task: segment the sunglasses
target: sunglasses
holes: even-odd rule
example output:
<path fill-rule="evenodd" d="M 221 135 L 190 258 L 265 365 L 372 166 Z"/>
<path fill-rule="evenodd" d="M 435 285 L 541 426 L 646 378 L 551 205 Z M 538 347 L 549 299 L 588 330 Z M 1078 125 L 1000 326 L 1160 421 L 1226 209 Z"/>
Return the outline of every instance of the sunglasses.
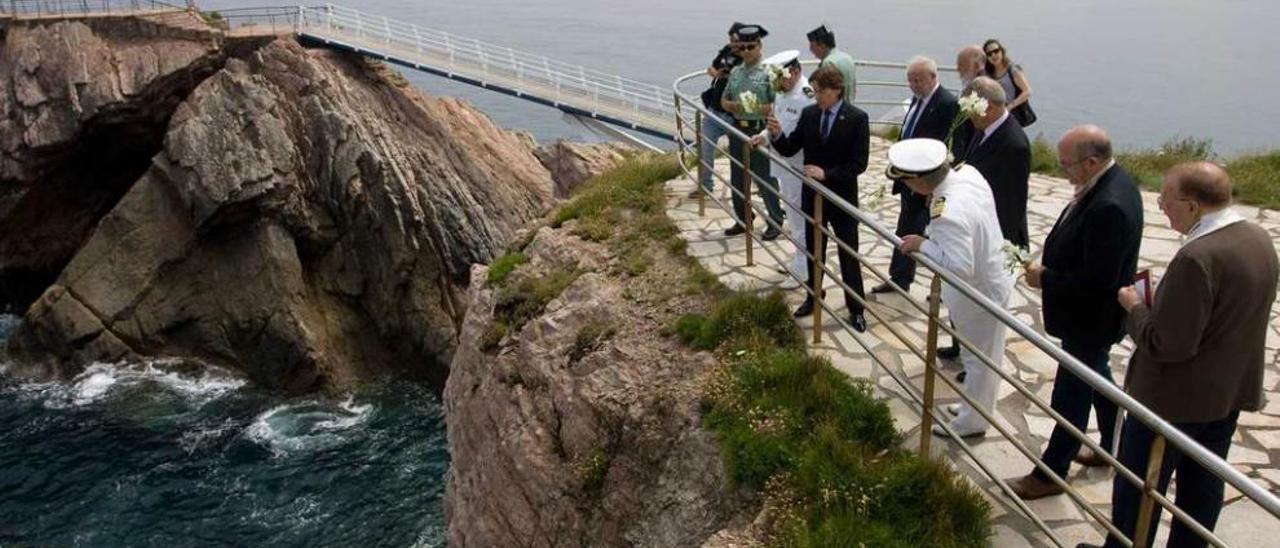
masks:
<path fill-rule="evenodd" d="M 742 44 L 738 46 L 738 49 L 749 51 L 754 50 L 761 46 L 758 44 Z"/>
<path fill-rule="evenodd" d="M 996 48 L 985 52 L 986 56 L 991 56 L 1001 52 L 1003 51 L 1002 48 Z"/>

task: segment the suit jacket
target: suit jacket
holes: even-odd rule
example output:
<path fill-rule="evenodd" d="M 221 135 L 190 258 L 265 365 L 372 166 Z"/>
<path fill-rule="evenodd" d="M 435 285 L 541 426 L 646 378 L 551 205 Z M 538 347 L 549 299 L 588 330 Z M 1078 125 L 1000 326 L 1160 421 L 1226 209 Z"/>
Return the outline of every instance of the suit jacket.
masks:
<path fill-rule="evenodd" d="M 930 138 L 945 142 L 950 127 L 959 109 L 956 96 L 940 85 L 923 111 L 919 115 L 910 136 L 903 134 L 902 138 Z M 902 181 L 894 181 L 892 193 L 897 194 L 910 190 Z M 908 110 L 908 115 L 920 100 L 913 96 L 911 104 Z"/>
<path fill-rule="evenodd" d="M 1151 310 L 1142 305 L 1132 308 L 1124 326 L 1137 345 L 1126 378 L 1126 389 L 1138 400 L 1170 422 L 1206 422 L 1218 420 L 1237 410 L 1257 410 L 1264 405 L 1263 388 L 1266 338 L 1280 270 L 1272 240 L 1266 231 L 1249 221 L 1239 221 L 1187 243 L 1173 258 L 1155 293 Z"/>
<path fill-rule="evenodd" d="M 1143 210 L 1140 194 L 1134 181 L 1119 165 L 1114 165 L 1104 173 L 1090 190 L 1061 215 L 1044 242 L 1042 260 L 1043 316 L 1047 333 L 1084 344 L 1109 345 L 1121 339 L 1124 311 L 1116 301 L 1118 288 L 1132 284 L 1136 269 L 1143 225 Z"/>
<path fill-rule="evenodd" d="M 825 172 L 825 179 L 822 183 L 856 206 L 857 202 L 857 177 L 867 169 L 870 147 L 869 116 L 859 108 L 842 101 L 826 141 L 821 138 L 821 123 L 822 111 L 817 104 L 808 106 L 802 111 L 795 130 L 772 140 L 772 146 L 783 156 L 792 156 L 803 149 L 806 164 L 821 167 Z"/>
<path fill-rule="evenodd" d="M 1025 248 L 1029 243 L 1026 213 L 1031 160 L 1030 143 L 1022 128 L 1011 115 L 988 138 L 964 157 L 966 163 L 975 167 L 987 180 L 991 186 L 996 202 L 996 212 L 1005 239 Z M 972 140 L 972 135 L 982 135 L 978 129 L 972 128 L 968 138 Z M 967 151 L 969 142 L 965 140 L 964 145 Z"/>

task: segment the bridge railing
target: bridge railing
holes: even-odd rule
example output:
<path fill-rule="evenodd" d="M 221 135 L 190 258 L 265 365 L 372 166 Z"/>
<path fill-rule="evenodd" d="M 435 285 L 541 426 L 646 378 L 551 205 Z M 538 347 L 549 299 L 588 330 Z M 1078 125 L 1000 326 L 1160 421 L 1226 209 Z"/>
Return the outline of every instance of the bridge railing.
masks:
<path fill-rule="evenodd" d="M 0 0 L 0 14 L 28 16 L 59 16 L 117 12 L 125 13 L 152 10 L 186 10 L 187 6 L 159 0 Z"/>
<path fill-rule="evenodd" d="M 420 54 L 447 61 L 455 66 L 477 69 L 484 74 L 504 78 L 520 84 L 554 90 L 561 96 L 646 116 L 669 120 L 674 113 L 666 91 L 661 87 L 559 61 L 546 57 L 380 16 L 369 15 L 357 10 L 330 4 L 318 8 L 300 7 L 299 31 L 303 32 L 353 37 L 365 44 L 376 45 L 399 52 Z"/>
<path fill-rule="evenodd" d="M 825 200 L 869 230 L 874 238 L 896 249 L 902 240 L 876 218 L 804 174 L 769 147 L 755 150 L 769 158 L 771 169 L 787 171 L 815 194 L 814 214 L 801 212 L 809 230 L 815 233 L 813 248 L 794 240 L 790 233 L 770 219 L 752 200 L 753 187 L 772 188 L 775 183 L 760 180 L 751 170 L 744 170 L 749 182 L 739 189 L 714 170 L 714 165 L 703 161 L 703 147 L 711 147 L 728 158 L 732 170 L 751 164 L 752 148 L 747 146 L 739 158 L 701 136 L 704 119 L 719 125 L 730 139 L 746 140 L 751 137 L 707 110 L 695 96 L 682 90 L 683 85 L 704 80 L 700 71 L 678 78 L 673 85 L 680 163 L 689 179 L 700 181 L 707 170 L 747 205 L 742 217 L 723 201 L 714 197 L 698 182 L 700 215 L 708 199 L 729 213 L 732 219 L 747 228 L 744 235 L 747 266 L 754 265 L 753 251 L 757 243 L 785 271 L 790 258 L 785 250 L 766 244 L 751 227 L 756 216 L 761 217 L 809 259 L 809 264 L 818 266 L 813 285 L 790 274 L 815 302 L 813 342 L 821 341 L 824 309 L 866 352 L 870 358 L 916 405 L 921 418 L 919 446 L 921 455 L 931 455 L 931 424 L 937 423 L 966 455 L 1053 544 L 1067 546 L 1066 542 L 1016 494 L 988 461 L 980 456 L 941 418 L 947 415 L 935 405 L 935 386 L 939 379 L 1068 496 L 1088 516 L 1106 532 L 1115 535 L 1125 546 L 1145 545 L 1156 533 L 1148 524 L 1156 504 L 1213 546 L 1227 546 L 1222 540 L 1156 490 L 1165 447 L 1182 453 L 1234 488 L 1274 518 L 1280 519 L 1280 498 L 1227 463 L 1025 323 L 925 255 L 913 252 L 912 258 L 932 276 L 929 297 L 922 301 L 892 282 L 889 275 L 848 242 L 841 240 L 822 222 Z M 1156 434 L 1147 470 L 1130 470 L 1062 416 L 1013 373 L 1008 372 L 992 358 L 950 326 L 940 314 L 941 291 L 944 282 L 1059 365 L 1060 370 L 1076 375 L 1103 397 L 1115 403 L 1130 419 L 1139 421 Z M 1009 424 L 964 391 L 963 387 L 937 369 L 938 334 L 949 332 L 962 348 L 1060 427 L 1103 458 L 1116 472 L 1117 477 L 1136 486 L 1143 497 L 1133 538 L 1129 538 L 1080 492 L 1041 460 L 1038 448 L 1028 447 Z M 863 270 L 889 285 L 929 322 L 923 345 L 859 296 L 817 255 L 824 238 L 834 242 L 839 250 L 851 254 Z M 865 311 L 891 336 L 925 364 L 923 380 L 919 387 L 872 349 L 819 295 L 828 276 L 846 293 L 865 306 Z M 878 63 L 886 68 L 905 69 L 905 65 Z M 800 204 L 788 204 L 801 211 Z"/>

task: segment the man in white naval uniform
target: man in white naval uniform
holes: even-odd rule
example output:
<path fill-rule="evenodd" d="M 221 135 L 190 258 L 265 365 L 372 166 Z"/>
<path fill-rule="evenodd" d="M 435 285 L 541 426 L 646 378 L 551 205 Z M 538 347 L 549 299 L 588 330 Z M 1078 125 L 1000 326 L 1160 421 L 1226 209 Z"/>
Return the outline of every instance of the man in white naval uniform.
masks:
<path fill-rule="evenodd" d="M 887 174 L 891 179 L 904 181 L 914 192 L 929 196 L 930 221 L 924 236 L 904 235 L 900 249 L 903 253 L 920 252 L 959 277 L 1000 307 L 1004 308 L 1015 279 L 1006 268 L 1003 247 L 1003 237 L 995 211 L 995 203 L 990 187 L 979 172 L 968 165 L 954 171 L 948 167 L 946 146 L 940 141 L 929 139 L 907 139 L 890 147 Z M 960 335 L 993 361 L 997 367 L 1002 367 L 1007 327 L 989 313 L 948 284 L 943 287 L 942 298 Z M 969 352 L 963 352 L 961 359 L 966 375 L 965 392 L 988 411 L 993 409 L 1000 377 Z M 966 401 L 947 407 L 956 417 L 951 426 L 960 437 L 984 435 L 988 424 Z M 934 424 L 934 434 L 947 435 L 941 426 Z"/>
<path fill-rule="evenodd" d="M 766 65 L 782 66 L 785 76 L 774 102 L 774 115 L 781 125 L 783 134 L 790 134 L 795 128 L 804 108 L 815 103 L 814 93 L 799 64 L 799 50 L 787 50 L 774 55 L 764 61 Z M 803 185 L 800 178 L 784 168 L 778 167 L 771 171 L 780 184 L 786 218 L 785 222 L 788 235 L 798 249 L 787 266 L 787 270 L 798 280 L 793 287 L 797 287 L 807 276 L 805 252 L 798 250 L 804 246 L 807 221 L 800 209 Z M 803 171 L 804 155 L 802 151 L 787 159 L 788 163 L 798 171 Z M 766 145 L 770 142 L 766 129 L 755 142 Z"/>

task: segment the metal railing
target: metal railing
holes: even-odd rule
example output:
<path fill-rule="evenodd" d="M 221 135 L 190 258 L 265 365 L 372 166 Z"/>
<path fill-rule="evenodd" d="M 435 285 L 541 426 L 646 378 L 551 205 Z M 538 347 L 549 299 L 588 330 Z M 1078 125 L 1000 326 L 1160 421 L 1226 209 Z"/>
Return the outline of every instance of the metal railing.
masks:
<path fill-rule="evenodd" d="M 813 340 L 821 342 L 823 309 L 831 313 L 841 328 L 852 334 L 853 328 L 821 299 L 824 276 L 830 275 L 840 289 L 864 306 L 864 310 L 926 365 L 923 386 L 919 388 L 879 357 L 860 337 L 851 337 L 866 349 L 868 355 L 918 407 L 921 418 L 919 447 L 922 455 L 928 455 L 931 442 L 931 426 L 935 421 L 956 443 L 958 448 L 1009 497 L 1013 504 L 1057 546 L 1067 545 L 948 424 L 935 404 L 935 386 L 939 378 L 1067 495 L 1089 517 L 1127 546 L 1142 545 L 1155 533 L 1147 524 L 1156 504 L 1214 546 L 1226 546 L 1223 541 L 1158 492 L 1156 483 L 1165 446 L 1182 452 L 1276 518 L 1280 518 L 1280 499 L 1170 424 L 1038 332 L 925 255 L 913 252 L 912 258 L 933 275 L 928 298 L 923 303 L 913 297 L 823 224 L 823 201 L 828 201 L 871 231 L 876 238 L 896 248 L 902 240 L 872 216 L 805 175 L 770 148 L 753 149 L 744 145 L 741 159 L 702 138 L 702 122 L 710 118 L 731 139 L 746 140 L 750 137 L 708 111 L 698 99 L 682 91 L 681 86 L 705 75 L 700 71 L 678 78 L 673 85 L 679 164 L 698 189 L 699 214 L 703 216 L 708 198 L 727 211 L 732 219 L 747 228 L 744 238 L 747 267 L 754 264 L 753 250 L 758 237 L 751 228 L 760 207 L 752 202 L 752 187 L 763 183 L 749 168 L 752 153 L 766 155 L 773 169 L 781 168 L 797 178 L 816 195 L 813 216 L 800 210 L 799 204 L 789 204 L 805 218 L 806 230 L 815 232 L 812 250 L 793 239 L 789 232 L 765 215 L 761 215 L 770 227 L 778 230 L 817 268 L 812 287 L 786 269 L 815 302 Z M 1156 434 L 1148 470 L 1131 471 L 1029 389 L 1016 375 L 1007 372 L 940 317 L 939 306 L 944 282 L 1094 389 L 1098 395 L 1112 401 L 1132 419 L 1141 422 Z M 949 332 L 962 347 L 1067 432 L 1103 458 L 1119 477 L 1137 486 L 1143 497 L 1133 538 L 1129 538 L 1079 492 L 1041 460 L 1039 451 L 1024 444 L 1012 429 L 996 419 L 994 410 L 985 408 L 952 379 L 938 373 L 937 346 L 939 332 Z M 927 316 L 928 328 L 924 349 L 862 298 L 818 257 L 823 238 L 828 238 L 878 279 L 889 284 L 915 310 Z M 706 145 L 727 157 L 732 169 L 741 169 L 748 178 L 740 191 L 702 159 Z M 721 200 L 709 195 L 701 183 L 703 173 L 707 171 L 747 204 L 741 217 Z M 789 260 L 760 240 L 760 247 L 782 266 Z M 860 62 L 860 66 L 874 66 L 905 71 L 904 64 Z M 867 84 L 902 88 L 906 85 L 880 81 L 858 82 L 859 87 Z M 695 172 L 690 172 L 689 154 L 697 158 Z"/>
<path fill-rule="evenodd" d="M 185 11 L 190 7 L 158 0 L 0 0 L 0 15 L 15 16 L 70 16 L 109 13 L 120 13 L 124 14 L 145 11 L 170 10 Z"/>

